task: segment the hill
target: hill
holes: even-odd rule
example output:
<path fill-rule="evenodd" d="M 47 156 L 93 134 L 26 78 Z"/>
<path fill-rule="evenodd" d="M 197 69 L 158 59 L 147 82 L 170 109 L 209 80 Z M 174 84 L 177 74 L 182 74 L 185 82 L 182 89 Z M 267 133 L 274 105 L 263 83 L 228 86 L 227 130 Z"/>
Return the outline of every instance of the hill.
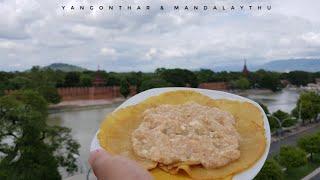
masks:
<path fill-rule="evenodd" d="M 248 67 L 250 71 L 256 71 L 260 69 L 269 70 L 269 71 L 286 72 L 300 70 L 298 71 L 316 72 L 320 71 L 320 59 L 288 59 L 284 60 L 277 60 L 273 61 L 263 64 L 259 65 L 247 63 Z M 212 70 L 217 71 L 242 71 L 243 65 L 244 64 L 237 64 L 233 65 L 221 66 L 217 66 Z"/>
<path fill-rule="evenodd" d="M 55 63 L 51 64 L 42 68 L 46 69 L 59 70 L 60 70 L 64 72 L 80 72 L 88 70 L 86 69 L 78 66 L 62 63 Z"/>
<path fill-rule="evenodd" d="M 261 66 L 258 66 L 259 69 L 271 70 L 272 71 L 287 72 L 297 70 L 305 71 L 314 72 L 320 71 L 320 59 L 291 59 L 287 60 L 282 60 L 272 61 Z"/>
<path fill-rule="evenodd" d="M 320 71 L 320 59 L 304 59 L 300 58 L 302 59 L 292 59 L 280 60 L 276 60 L 263 64 L 259 65 L 247 63 L 250 72 L 251 71 L 255 71 L 261 69 L 272 71 L 285 72 L 293 71 L 298 70 L 302 71 L 315 72 Z M 66 72 L 68 72 L 75 71 L 80 72 L 88 70 L 79 66 L 62 63 L 53 63 L 53 64 L 43 67 L 44 68 L 48 68 L 54 70 L 60 70 Z M 244 64 L 232 64 L 234 65 L 217 66 L 212 69 L 215 71 L 242 71 L 243 65 Z"/>

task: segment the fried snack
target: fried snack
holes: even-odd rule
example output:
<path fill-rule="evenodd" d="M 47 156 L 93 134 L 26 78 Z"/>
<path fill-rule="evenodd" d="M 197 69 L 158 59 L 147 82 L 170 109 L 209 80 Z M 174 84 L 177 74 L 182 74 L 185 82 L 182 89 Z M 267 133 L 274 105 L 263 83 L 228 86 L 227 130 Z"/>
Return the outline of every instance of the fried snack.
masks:
<path fill-rule="evenodd" d="M 190 165 L 195 165 L 200 164 L 209 169 L 223 166 L 240 157 L 239 144 L 240 137 L 236 130 L 234 117 L 229 113 L 214 107 L 203 106 L 192 101 L 179 105 L 160 105 L 155 108 L 148 109 L 143 112 L 143 121 L 133 133 L 131 138 L 134 152 L 139 156 L 158 162 L 164 165 L 170 165 L 174 163 L 187 163 Z"/>
<path fill-rule="evenodd" d="M 187 179 L 191 178 L 196 179 L 231 179 L 232 176 L 249 168 L 263 155 L 266 147 L 266 140 L 264 128 L 262 112 L 257 107 L 250 103 L 246 102 L 235 101 L 224 99 L 215 100 L 194 91 L 184 90 L 180 90 L 165 93 L 151 97 L 136 105 L 130 106 L 116 111 L 110 114 L 102 124 L 98 136 L 99 142 L 102 147 L 111 153 L 122 155 L 135 160 L 151 172 L 156 179 Z M 201 105 L 209 107 L 215 107 L 232 114 L 235 119 L 235 126 L 240 136 L 240 158 L 219 168 L 205 168 L 201 165 L 188 162 L 180 162 L 169 164 L 164 164 L 143 158 L 134 153 L 131 139 L 133 133 L 139 126 L 143 119 L 143 112 L 148 109 L 157 107 L 164 104 L 179 105 L 189 102 L 194 102 Z"/>

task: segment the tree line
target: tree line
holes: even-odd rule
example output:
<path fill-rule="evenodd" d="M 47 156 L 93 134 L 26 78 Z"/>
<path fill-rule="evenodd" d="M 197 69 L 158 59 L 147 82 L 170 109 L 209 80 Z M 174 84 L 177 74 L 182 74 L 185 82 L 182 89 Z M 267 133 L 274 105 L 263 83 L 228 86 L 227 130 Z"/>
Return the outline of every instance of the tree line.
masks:
<path fill-rule="evenodd" d="M 283 73 L 260 70 L 245 75 L 241 72 L 228 72 L 224 71 L 220 72 L 215 72 L 208 69 L 203 69 L 192 71 L 185 69 L 171 69 L 159 68 L 152 72 L 126 72 L 122 73 L 101 71 L 66 72 L 57 70 L 45 69 L 38 67 L 33 67 L 32 69 L 24 72 L 0 72 L 0 94 L 7 89 L 15 90 L 20 89 L 35 89 L 49 101 L 54 103 L 59 102 L 59 98 L 55 89 L 61 87 L 89 87 L 93 85 L 92 82 L 98 75 L 105 83 L 101 86 L 123 86 L 122 91 L 124 96 L 128 96 L 128 85 L 136 86 L 138 92 L 153 88 L 174 86 L 179 87 L 189 86 L 190 87 L 198 87 L 199 83 L 216 82 L 225 82 L 229 84 L 232 89 L 241 89 L 258 88 L 269 89 L 273 91 L 281 90 L 284 87 L 280 80 L 286 80 L 292 84 L 298 86 L 304 86 L 310 83 L 314 83 L 316 78 L 320 78 L 320 72 L 315 73 L 299 71 L 294 71 L 287 73 Z"/>

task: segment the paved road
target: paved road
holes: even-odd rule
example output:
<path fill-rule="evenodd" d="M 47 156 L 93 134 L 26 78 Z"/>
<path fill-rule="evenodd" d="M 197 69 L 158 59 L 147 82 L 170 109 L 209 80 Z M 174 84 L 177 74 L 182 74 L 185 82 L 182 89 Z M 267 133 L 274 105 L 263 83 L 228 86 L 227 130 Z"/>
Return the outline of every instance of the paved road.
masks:
<path fill-rule="evenodd" d="M 318 174 L 309 180 L 320 180 L 320 173 Z"/>
<path fill-rule="evenodd" d="M 314 127 L 307 130 L 298 134 L 293 135 L 281 140 L 282 141 L 273 142 L 270 147 L 269 156 L 272 155 L 273 155 L 278 152 L 279 152 L 281 146 L 286 145 L 296 145 L 297 140 L 301 137 L 307 134 L 311 134 L 320 131 L 320 124 L 319 124 Z"/>

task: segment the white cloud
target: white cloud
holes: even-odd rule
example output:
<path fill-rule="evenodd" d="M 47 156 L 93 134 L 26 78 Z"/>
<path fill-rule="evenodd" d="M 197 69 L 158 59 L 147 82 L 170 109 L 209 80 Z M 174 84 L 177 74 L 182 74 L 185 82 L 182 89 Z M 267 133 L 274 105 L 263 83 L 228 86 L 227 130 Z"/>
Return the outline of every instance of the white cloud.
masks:
<path fill-rule="evenodd" d="M 81 37 L 88 38 L 93 38 L 95 37 L 97 33 L 97 29 L 94 27 L 84 25 L 80 24 L 78 24 L 71 27 L 71 32 Z"/>
<path fill-rule="evenodd" d="M 18 68 L 22 66 L 22 64 L 10 64 L 9 66 L 11 67 Z"/>
<path fill-rule="evenodd" d="M 0 41 L 0 48 L 7 49 L 12 49 L 17 47 L 17 44 L 11 41 Z"/>
<path fill-rule="evenodd" d="M 318 33 L 310 32 L 302 35 L 302 39 L 307 43 L 313 45 L 320 45 L 320 32 Z"/>
<path fill-rule="evenodd" d="M 112 57 L 116 55 L 116 50 L 112 48 L 103 47 L 105 48 L 101 48 L 100 53 L 101 55 L 106 56 L 111 56 Z"/>
<path fill-rule="evenodd" d="M 146 54 L 145 53 L 145 58 L 148 60 L 153 59 L 157 54 L 157 49 L 155 48 L 150 48 Z"/>
<path fill-rule="evenodd" d="M 188 53 L 186 49 L 180 48 L 169 48 L 164 50 L 163 49 L 162 57 L 165 58 L 178 58 L 185 57 Z"/>

